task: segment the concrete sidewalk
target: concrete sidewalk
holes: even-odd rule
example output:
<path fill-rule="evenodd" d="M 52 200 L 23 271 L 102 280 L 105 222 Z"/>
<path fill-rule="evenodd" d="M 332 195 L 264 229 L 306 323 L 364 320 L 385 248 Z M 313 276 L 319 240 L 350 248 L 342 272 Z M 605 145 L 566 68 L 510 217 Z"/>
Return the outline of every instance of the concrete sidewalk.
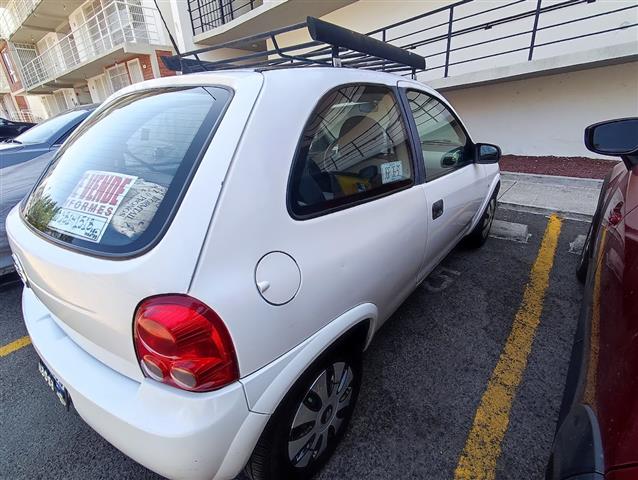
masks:
<path fill-rule="evenodd" d="M 558 213 L 567 218 L 575 220 L 589 221 L 595 212 L 599 194 L 603 182 L 602 180 L 555 176 L 501 172 L 501 186 L 498 199 L 501 208 L 536 213 Z"/>

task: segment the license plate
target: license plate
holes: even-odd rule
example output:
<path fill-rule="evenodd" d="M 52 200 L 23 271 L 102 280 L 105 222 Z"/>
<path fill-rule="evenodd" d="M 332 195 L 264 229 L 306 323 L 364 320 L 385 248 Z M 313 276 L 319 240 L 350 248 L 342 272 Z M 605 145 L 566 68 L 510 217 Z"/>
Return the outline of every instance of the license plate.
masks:
<path fill-rule="evenodd" d="M 58 380 L 55 377 L 43 363 L 41 360 L 38 364 L 38 369 L 47 384 L 56 395 L 62 405 L 68 410 L 70 405 L 71 401 L 70 397 L 66 389 L 62 383 Z"/>

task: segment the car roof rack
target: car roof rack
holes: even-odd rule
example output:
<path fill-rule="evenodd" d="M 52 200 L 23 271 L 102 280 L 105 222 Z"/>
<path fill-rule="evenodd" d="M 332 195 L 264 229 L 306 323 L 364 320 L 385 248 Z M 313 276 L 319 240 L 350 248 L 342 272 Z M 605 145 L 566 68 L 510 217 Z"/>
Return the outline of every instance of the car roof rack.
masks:
<path fill-rule="evenodd" d="M 281 68 L 292 68 L 310 66 L 346 67 L 397 73 L 411 73 L 412 77 L 416 77 L 416 72 L 425 70 L 426 64 L 425 57 L 362 34 L 313 17 L 308 17 L 305 22 L 223 43 L 212 46 L 161 58 L 168 69 L 181 72 L 185 74 L 189 73 L 235 69 L 253 69 L 259 71 Z M 254 49 L 256 45 L 264 45 L 268 39 L 272 42 L 272 48 L 253 52 L 230 58 L 215 61 L 201 60 L 199 55 L 225 48 Z M 277 39 L 277 35 L 307 28 L 312 41 L 284 47 L 280 47 Z"/>

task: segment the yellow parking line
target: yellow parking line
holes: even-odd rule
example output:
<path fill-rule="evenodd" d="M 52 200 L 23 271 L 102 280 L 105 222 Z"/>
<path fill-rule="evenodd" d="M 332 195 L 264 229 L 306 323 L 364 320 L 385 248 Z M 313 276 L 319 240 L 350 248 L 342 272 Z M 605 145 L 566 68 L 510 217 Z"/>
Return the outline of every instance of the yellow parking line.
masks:
<path fill-rule="evenodd" d="M 495 478 L 497 460 L 501 452 L 501 444 L 509 423 L 509 417 L 513 399 L 527 364 L 527 360 L 540 319 L 545 295 L 548 285 L 562 223 L 556 215 L 552 215 L 549 219 L 539 252 L 531 271 L 529 281 L 525 288 L 522 302 L 516 315 L 508 339 L 492 374 L 475 415 L 473 423 L 455 471 L 455 480 L 491 480 Z"/>
<path fill-rule="evenodd" d="M 0 347 L 0 357 L 6 356 L 32 343 L 29 336 L 25 336 L 18 339 L 4 346 Z"/>

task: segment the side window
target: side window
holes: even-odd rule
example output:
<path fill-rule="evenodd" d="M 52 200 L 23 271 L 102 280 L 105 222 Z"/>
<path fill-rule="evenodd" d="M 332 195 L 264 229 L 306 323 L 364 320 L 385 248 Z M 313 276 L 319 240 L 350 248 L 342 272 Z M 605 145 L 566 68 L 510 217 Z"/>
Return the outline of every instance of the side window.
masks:
<path fill-rule="evenodd" d="M 410 90 L 407 94 L 410 108 L 414 117 L 420 141 L 426 173 L 426 181 L 431 181 L 466 165 L 472 161 L 467 137 L 462 127 L 446 106 L 434 98 L 422 92 Z"/>
<path fill-rule="evenodd" d="M 408 187 L 413 184 L 413 171 L 407 132 L 394 94 L 388 87 L 373 85 L 350 85 L 331 92 L 322 99 L 306 125 L 293 166 L 289 195 L 290 206 L 293 213 L 302 216 L 345 207 L 364 200 Z"/>

